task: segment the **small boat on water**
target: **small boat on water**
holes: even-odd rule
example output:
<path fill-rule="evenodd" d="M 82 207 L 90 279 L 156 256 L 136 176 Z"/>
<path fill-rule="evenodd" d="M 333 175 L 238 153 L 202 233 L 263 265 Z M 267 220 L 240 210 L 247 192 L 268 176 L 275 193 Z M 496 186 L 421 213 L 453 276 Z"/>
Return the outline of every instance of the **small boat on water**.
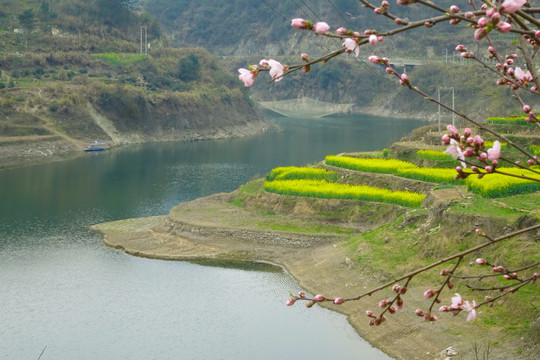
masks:
<path fill-rule="evenodd" d="M 103 146 L 107 145 L 105 143 L 93 142 L 88 148 L 83 151 L 88 152 L 93 152 L 104 151 L 107 149 Z"/>

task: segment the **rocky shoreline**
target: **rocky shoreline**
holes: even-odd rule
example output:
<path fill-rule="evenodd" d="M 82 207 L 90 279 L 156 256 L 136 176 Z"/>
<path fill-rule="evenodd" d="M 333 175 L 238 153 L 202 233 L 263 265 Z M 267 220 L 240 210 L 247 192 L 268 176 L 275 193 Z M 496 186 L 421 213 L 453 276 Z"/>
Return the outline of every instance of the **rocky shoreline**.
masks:
<path fill-rule="evenodd" d="M 82 140 L 73 139 L 67 136 L 36 136 L 14 139 L 6 137 L 0 137 L 0 147 L 1 151 L 0 162 L 0 169 L 6 169 L 55 162 L 77 158 L 85 154 L 83 150 L 95 140 L 90 139 Z M 277 128 L 274 124 L 263 120 L 259 120 L 240 125 L 224 127 L 219 129 L 210 129 L 198 131 L 171 132 L 167 134 L 151 135 L 117 135 L 117 139 L 110 142 L 106 140 L 108 148 L 114 148 L 132 144 L 174 141 L 193 141 L 232 138 L 250 136 L 266 132 Z"/>

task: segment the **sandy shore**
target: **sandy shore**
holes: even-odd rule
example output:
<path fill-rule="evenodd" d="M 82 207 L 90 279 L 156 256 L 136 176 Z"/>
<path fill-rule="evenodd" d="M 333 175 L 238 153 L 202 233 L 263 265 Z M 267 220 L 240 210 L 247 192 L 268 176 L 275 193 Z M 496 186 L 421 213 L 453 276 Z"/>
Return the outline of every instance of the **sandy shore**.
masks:
<path fill-rule="evenodd" d="M 104 241 L 108 246 L 122 250 L 131 255 L 166 260 L 199 260 L 206 259 L 271 262 L 282 266 L 297 280 L 301 287 L 312 293 L 320 293 L 330 296 L 352 297 L 382 283 L 379 275 L 366 270 L 348 258 L 346 250 L 340 244 L 341 234 L 317 234 L 269 230 L 272 226 L 265 217 L 229 203 L 230 194 L 219 194 L 181 204 L 172 209 L 170 214 L 166 216 L 124 220 L 97 225 L 92 228 L 104 233 Z M 356 302 L 349 302 L 338 306 L 329 303 L 328 307 L 347 315 L 350 322 L 362 337 L 396 359 L 444 359 L 440 352 L 451 346 L 459 352 L 455 359 L 474 359 L 473 346 L 484 347 L 486 339 L 503 341 L 504 334 L 488 333 L 460 317 L 452 318 L 446 315 L 444 321 L 426 323 L 414 314 L 414 310 L 426 304 L 421 302 L 423 289 L 410 288 L 405 299 L 405 309 L 398 314 L 389 316 L 387 323 L 377 327 L 369 326 L 365 310 L 370 309 L 376 312 L 378 301 L 391 294 L 383 292 Z M 515 359 L 514 344 L 499 345 L 496 353 L 492 352 L 489 359 Z M 309 227 L 309 220 L 299 220 L 295 217 L 286 219 L 279 216 L 272 221 L 301 221 Z M 520 359 L 534 359 L 534 354 L 521 354 Z M 288 311 L 285 304 L 289 294 L 284 295 L 284 311 Z M 293 306 L 305 306 L 301 301 Z"/>

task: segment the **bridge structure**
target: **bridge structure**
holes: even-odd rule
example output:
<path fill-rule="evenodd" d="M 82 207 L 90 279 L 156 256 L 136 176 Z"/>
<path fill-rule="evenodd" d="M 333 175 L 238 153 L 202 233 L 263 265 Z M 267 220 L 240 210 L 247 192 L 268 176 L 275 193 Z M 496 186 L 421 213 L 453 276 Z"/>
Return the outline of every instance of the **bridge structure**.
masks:
<path fill-rule="evenodd" d="M 265 108 L 287 117 L 308 118 L 318 118 L 337 113 L 345 113 L 349 111 L 354 104 L 350 103 L 346 104 L 333 103 L 321 101 L 307 97 L 299 97 L 295 99 L 266 102 L 259 102 L 259 105 Z"/>

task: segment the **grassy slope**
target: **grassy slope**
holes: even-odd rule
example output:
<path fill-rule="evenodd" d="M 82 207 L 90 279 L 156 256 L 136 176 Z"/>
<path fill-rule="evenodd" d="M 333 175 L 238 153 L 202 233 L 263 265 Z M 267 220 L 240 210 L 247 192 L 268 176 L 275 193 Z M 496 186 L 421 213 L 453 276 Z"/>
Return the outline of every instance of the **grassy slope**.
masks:
<path fill-rule="evenodd" d="M 538 223 L 540 216 L 539 192 L 489 199 L 479 197 L 467 192 L 464 186 L 458 187 L 464 197 L 455 191 L 453 196 L 447 197 L 445 191 L 454 188 L 432 184 L 431 188 L 441 188 L 433 192 L 423 209 L 407 209 L 385 204 L 372 204 L 360 202 L 355 206 L 342 204 L 341 210 L 336 210 L 336 200 L 327 200 L 334 205 L 311 207 L 304 213 L 298 212 L 299 197 L 282 196 L 280 207 L 266 199 L 262 179 L 244 185 L 232 202 L 268 218 L 264 223 L 271 224 L 273 220 L 279 222 L 284 215 L 317 219 L 319 225 L 311 232 L 322 233 L 335 232 L 336 223 L 345 224 L 371 226 L 371 230 L 360 234 L 352 233 L 342 242 L 342 246 L 356 265 L 377 276 L 381 283 L 432 263 L 451 254 L 463 251 L 486 241 L 475 233 L 475 228 L 482 228 L 494 237 Z M 486 329 L 500 333 L 491 343 L 494 348 L 516 357 L 524 352 L 526 347 L 537 346 L 540 333 L 538 324 L 540 291 L 538 285 L 531 285 L 496 302 L 494 307 L 482 307 L 477 321 L 470 328 L 479 331 Z M 540 261 L 539 237 L 538 231 L 510 239 L 476 254 L 468 255 L 458 274 L 465 276 L 476 274 L 491 274 L 490 269 L 474 265 L 475 259 L 481 256 L 493 264 L 517 269 Z M 488 287 L 505 285 L 509 282 L 500 277 L 468 282 L 455 279 L 455 286 L 452 290 L 446 289 L 442 297 L 444 304 L 448 303 L 455 292 L 467 294 L 467 299 L 482 302 L 485 295 L 498 296 L 498 291 L 470 293 L 466 286 Z M 392 155 L 407 160 L 425 164 L 425 159 L 414 158 L 415 149 L 435 146 L 418 141 L 409 145 L 411 149 L 404 151 L 402 147 L 394 147 Z M 442 266 L 414 280 L 414 285 L 427 288 L 433 284 L 434 289 L 443 282 L 439 272 Z M 391 175 L 376 175 L 387 178 L 384 186 L 397 189 L 409 186 L 407 182 Z M 366 175 L 360 172 L 347 171 L 345 181 L 352 183 L 363 183 Z M 305 232 L 306 229 L 286 226 L 287 230 Z M 383 154 L 371 153 L 367 156 L 379 157 Z M 411 136 L 421 137 L 422 130 Z M 339 172 L 338 178 L 345 178 Z M 437 313 L 440 318 L 446 315 Z M 531 273 L 538 270 L 525 271 Z"/>
<path fill-rule="evenodd" d="M 56 18 L 44 18 L 40 16 L 40 1 L 25 1 L 10 1 L 0 14 L 0 43 L 5 51 L 0 54 L 0 112 L 0 142 L 5 145 L 27 141 L 28 137 L 51 136 L 61 134 L 74 140 L 109 139 L 109 135 L 95 119 L 95 112 L 106 119 L 117 133 L 132 136 L 119 136 L 118 142 L 153 140 L 170 137 L 185 138 L 203 136 L 208 129 L 214 132 L 245 125 L 258 118 L 244 90 L 234 76 L 223 71 L 214 57 L 201 48 L 174 49 L 167 47 L 165 38 L 149 37 L 152 48 L 148 56 L 137 55 L 139 49 L 138 32 L 140 25 L 155 26 L 152 18 L 145 14 L 132 13 L 124 24 L 111 24 L 110 20 L 94 14 L 92 6 L 75 8 L 83 2 L 56 2 Z M 16 17 L 29 8 L 36 14 L 33 30 L 24 38 L 12 31 L 20 25 Z M 194 61 L 182 67 L 180 63 L 186 59 Z"/>

